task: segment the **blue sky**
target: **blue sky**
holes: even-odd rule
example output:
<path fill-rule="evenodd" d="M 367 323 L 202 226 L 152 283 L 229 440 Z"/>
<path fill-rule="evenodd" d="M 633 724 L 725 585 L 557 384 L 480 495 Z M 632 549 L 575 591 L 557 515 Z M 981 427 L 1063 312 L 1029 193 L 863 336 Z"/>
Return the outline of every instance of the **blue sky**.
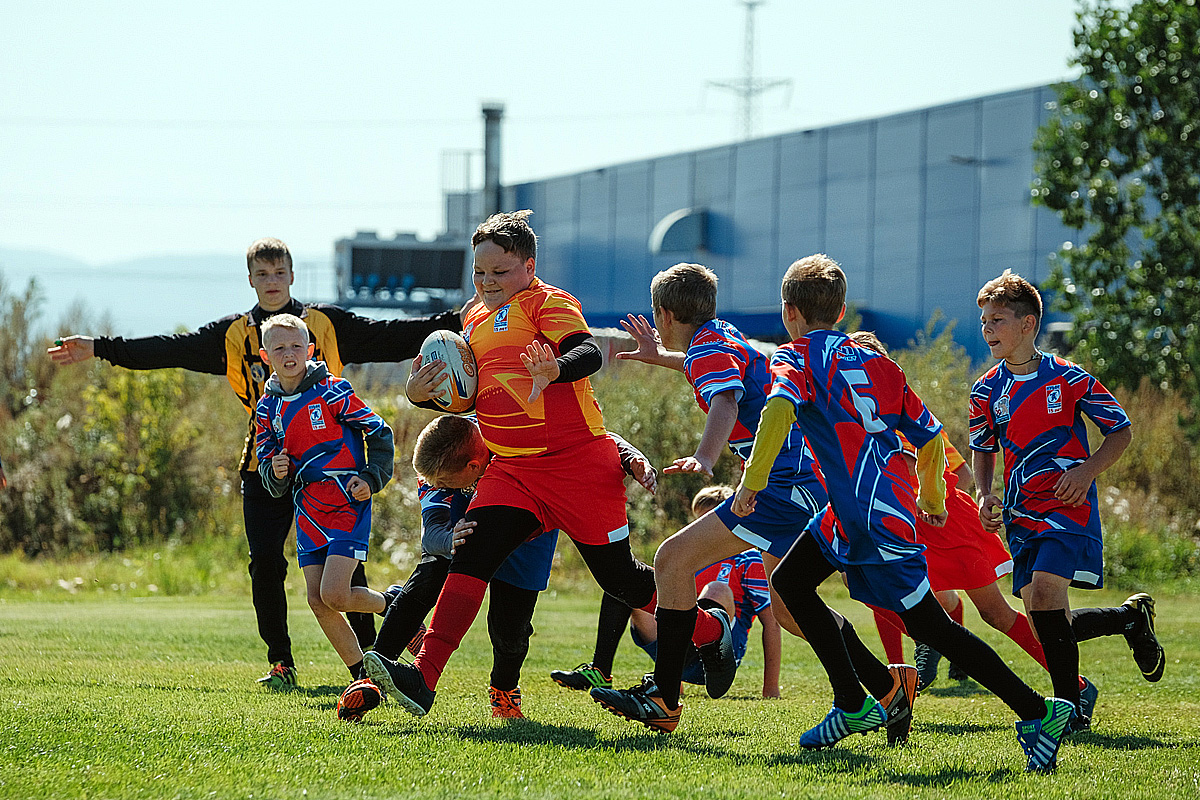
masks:
<path fill-rule="evenodd" d="M 437 2 L 241 3 L 107 2 L 5 3 L 0 19 L 0 247 L 56 251 L 95 265 L 135 257 L 190 253 L 239 253 L 258 235 L 286 239 L 300 258 L 328 259 L 335 239 L 361 229 L 416 231 L 426 238 L 441 229 L 442 154 L 481 147 L 480 101 L 491 98 L 506 103 L 503 182 L 512 183 L 731 141 L 739 134 L 734 97 L 705 87 L 707 81 L 735 78 L 742 72 L 744 10 L 736 0 L 613 0 L 606 4 L 557 2 Z M 763 96 L 760 135 L 857 119 L 1070 78 L 1074 0 L 928 0 L 921 2 L 769 0 L 757 10 L 757 73 L 792 80 L 790 104 L 781 90 Z"/>

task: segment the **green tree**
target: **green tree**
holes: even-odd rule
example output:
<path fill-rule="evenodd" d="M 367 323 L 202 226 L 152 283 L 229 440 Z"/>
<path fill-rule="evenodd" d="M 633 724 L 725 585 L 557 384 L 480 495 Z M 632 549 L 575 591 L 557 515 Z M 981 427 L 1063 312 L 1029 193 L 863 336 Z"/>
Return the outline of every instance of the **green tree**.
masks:
<path fill-rule="evenodd" d="M 1066 225 L 1082 232 L 1080 245 L 1066 245 L 1055 256 L 1049 287 L 1057 292 L 1056 306 L 1072 314 L 1076 324 L 1070 339 L 1077 357 L 1087 362 L 1106 383 L 1135 389 L 1144 378 L 1191 398 L 1193 421 L 1200 419 L 1200 210 L 1200 16 L 1196 0 L 1141 0 L 1125 8 L 1109 0 L 1082 3 L 1072 64 L 1083 69 L 1080 81 L 1057 86 L 1058 101 L 1035 141 L 1034 201 L 1057 211 Z"/>

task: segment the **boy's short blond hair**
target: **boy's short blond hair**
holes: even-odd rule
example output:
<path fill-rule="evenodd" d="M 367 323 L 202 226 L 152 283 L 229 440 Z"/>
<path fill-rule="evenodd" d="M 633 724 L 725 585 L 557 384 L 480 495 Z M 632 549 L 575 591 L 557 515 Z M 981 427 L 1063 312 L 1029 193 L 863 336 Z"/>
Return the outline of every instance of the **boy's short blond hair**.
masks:
<path fill-rule="evenodd" d="M 790 265 L 783 279 L 781 293 L 783 301 L 799 310 L 809 325 L 835 325 L 844 310 L 847 284 L 844 272 L 836 262 L 824 254 L 814 254 L 796 261 Z"/>
<path fill-rule="evenodd" d="M 433 420 L 419 433 L 415 445 L 412 460 L 413 469 L 428 483 L 440 476 L 461 472 L 471 460 L 486 454 L 486 447 L 476 423 L 467 417 L 452 415 L 444 415 Z"/>
<path fill-rule="evenodd" d="M 874 332 L 860 330 L 849 334 L 849 337 L 860 345 L 881 355 L 888 356 L 888 350 L 885 344 L 878 338 Z"/>
<path fill-rule="evenodd" d="M 691 263 L 680 263 L 658 273 L 651 281 L 651 298 L 652 308 L 670 311 L 678 323 L 691 325 L 701 325 L 715 318 L 716 312 L 718 278 L 713 271 L 702 265 Z"/>
<path fill-rule="evenodd" d="M 989 303 L 1010 308 L 1018 318 L 1030 315 L 1034 316 L 1039 327 L 1043 311 L 1043 304 L 1037 289 L 1028 281 L 1010 270 L 1005 270 L 1001 275 L 984 284 L 977 296 L 977 303 L 980 308 Z"/>
<path fill-rule="evenodd" d="M 277 330 L 294 330 L 300 332 L 305 340 L 309 340 L 309 330 L 303 319 L 291 314 L 277 314 L 263 322 L 260 329 L 260 340 L 262 349 L 268 349 L 268 340 L 273 332 Z"/>
<path fill-rule="evenodd" d="M 697 492 L 691 503 L 691 510 L 694 517 L 698 517 L 718 506 L 728 498 L 734 494 L 734 490 L 726 485 L 715 485 L 706 487 Z"/>
<path fill-rule="evenodd" d="M 276 263 L 281 262 L 285 263 L 289 270 L 292 269 L 292 258 L 287 245 L 281 240 L 271 237 L 265 237 L 256 240 L 247 248 L 246 258 L 248 271 L 253 269 L 254 262 L 259 261 L 267 263 Z"/>

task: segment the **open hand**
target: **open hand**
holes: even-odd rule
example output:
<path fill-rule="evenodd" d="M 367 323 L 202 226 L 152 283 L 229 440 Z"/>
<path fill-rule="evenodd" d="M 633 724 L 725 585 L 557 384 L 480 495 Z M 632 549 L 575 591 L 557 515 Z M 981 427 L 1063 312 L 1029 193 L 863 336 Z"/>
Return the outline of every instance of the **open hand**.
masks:
<path fill-rule="evenodd" d="M 520 354 L 521 361 L 529 371 L 533 379 L 533 387 L 527 402 L 534 402 L 544 389 L 560 376 L 560 369 L 551 347 L 547 344 L 535 342 L 527 346 L 526 352 Z"/>
<path fill-rule="evenodd" d="M 700 473 L 711 477 L 713 474 L 712 464 L 706 462 L 695 456 L 690 456 L 677 459 L 670 465 L 664 468 L 664 474 L 692 473 Z"/>
<path fill-rule="evenodd" d="M 642 315 L 635 316 L 631 314 L 626 319 L 620 321 L 621 327 L 632 336 L 637 347 L 634 351 L 625 351 L 616 354 L 616 358 L 633 360 L 649 363 L 657 363 L 663 349 L 660 335 L 650 322 Z"/>
<path fill-rule="evenodd" d="M 413 360 L 410 375 L 406 383 L 405 392 L 409 400 L 415 404 L 446 396 L 449 387 L 438 388 L 449 382 L 449 371 L 444 371 L 447 365 L 442 360 L 434 360 L 422 366 L 422 358 L 419 354 Z"/>
<path fill-rule="evenodd" d="M 477 524 L 475 521 L 469 521 L 464 518 L 458 521 L 452 530 L 452 538 L 451 555 L 453 555 L 458 547 L 465 542 L 467 536 L 473 532 Z"/>

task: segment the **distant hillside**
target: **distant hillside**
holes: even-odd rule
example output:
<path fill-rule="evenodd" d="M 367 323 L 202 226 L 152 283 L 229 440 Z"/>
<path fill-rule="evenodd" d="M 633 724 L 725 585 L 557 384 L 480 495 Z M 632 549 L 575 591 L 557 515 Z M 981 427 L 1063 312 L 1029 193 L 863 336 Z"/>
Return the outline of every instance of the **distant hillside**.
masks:
<path fill-rule="evenodd" d="M 0 272 L 11 290 L 22 290 L 31 278 L 36 280 L 44 298 L 42 323 L 55 331 L 76 302 L 84 304 L 93 325 L 108 316 L 116 334 L 135 336 L 172 332 L 181 327 L 192 330 L 209 321 L 253 306 L 256 298 L 247 280 L 243 254 L 196 254 L 140 258 L 95 266 L 56 253 L 0 248 Z M 297 261 L 294 295 L 302 300 L 327 301 L 334 297 L 332 266 L 329 262 Z"/>

